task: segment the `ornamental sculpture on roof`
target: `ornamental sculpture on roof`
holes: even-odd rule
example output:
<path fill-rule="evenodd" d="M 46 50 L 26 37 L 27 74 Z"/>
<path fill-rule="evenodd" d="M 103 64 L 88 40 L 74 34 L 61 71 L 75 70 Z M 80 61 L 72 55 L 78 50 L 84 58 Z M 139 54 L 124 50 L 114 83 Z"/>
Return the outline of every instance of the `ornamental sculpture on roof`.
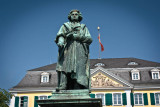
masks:
<path fill-rule="evenodd" d="M 58 53 L 58 60 L 57 64 L 56 69 L 58 76 L 58 88 L 57 86 L 56 90 L 62 90 L 81 89 L 89 89 L 90 85 L 90 80 L 89 58 L 89 45 L 92 43 L 92 39 L 90 34 L 85 24 L 82 24 L 80 23 L 83 18 L 81 12 L 78 10 L 71 10 L 68 16 L 69 22 L 64 23 L 57 34 L 55 41 L 59 48 Z"/>

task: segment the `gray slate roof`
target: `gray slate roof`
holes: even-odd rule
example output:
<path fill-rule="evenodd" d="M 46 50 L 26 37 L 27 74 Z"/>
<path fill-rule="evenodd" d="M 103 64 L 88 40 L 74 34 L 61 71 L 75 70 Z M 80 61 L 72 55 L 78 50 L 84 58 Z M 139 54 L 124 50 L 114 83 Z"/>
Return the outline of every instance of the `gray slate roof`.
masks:
<path fill-rule="evenodd" d="M 140 76 L 140 80 L 132 80 L 131 77 L 131 69 L 135 68 L 139 69 L 139 68 L 148 67 L 160 67 L 160 63 L 153 62 L 139 59 L 135 58 L 112 58 L 108 59 L 91 59 L 90 62 L 90 68 L 92 69 L 96 68 L 95 64 L 100 63 L 106 64 L 104 65 L 106 66 L 101 66 L 116 75 L 132 84 L 136 87 L 137 86 L 160 86 L 160 80 L 152 80 L 151 77 L 151 73 L 149 68 L 140 69 Z M 35 69 L 29 70 L 28 71 L 24 78 L 21 80 L 19 84 L 9 90 L 28 89 L 26 88 L 31 89 L 47 89 L 45 88 L 51 89 L 56 87 L 57 85 L 57 74 L 55 70 L 56 66 L 56 62 L 55 64 L 52 64 L 41 67 Z M 50 78 L 49 83 L 41 83 L 41 73 L 43 72 L 47 72 L 50 74 Z M 135 62 L 139 64 L 137 65 L 128 65 L 129 62 Z M 124 68 L 128 68 L 127 70 L 123 70 L 123 69 Z M 122 70 L 116 70 L 117 69 L 122 69 Z M 114 67 L 115 70 L 113 70 Z M 92 73 L 92 70 L 91 71 Z"/>
<path fill-rule="evenodd" d="M 105 66 L 102 67 L 105 68 L 132 68 L 147 67 L 160 67 L 160 63 L 154 62 L 149 61 L 135 58 L 110 58 L 106 59 L 90 59 L 90 68 L 92 69 L 96 68 L 95 64 L 99 63 L 103 63 Z M 52 64 L 41 67 L 29 70 L 30 71 L 40 71 L 55 70 L 56 68 L 56 63 L 55 63 L 53 64 Z M 135 62 L 139 64 L 140 65 L 128 65 L 129 62 Z"/>
<path fill-rule="evenodd" d="M 57 85 L 57 75 L 56 71 L 48 71 L 48 72 L 50 75 L 49 83 L 41 83 L 41 74 L 44 72 L 42 71 L 28 71 L 24 78 L 21 80 L 19 84 L 12 88 L 10 89 L 12 90 L 22 88 L 20 89 L 32 88 L 32 89 L 36 88 L 40 89 L 38 88 L 46 89 L 46 87 L 49 88 L 55 88 Z"/>

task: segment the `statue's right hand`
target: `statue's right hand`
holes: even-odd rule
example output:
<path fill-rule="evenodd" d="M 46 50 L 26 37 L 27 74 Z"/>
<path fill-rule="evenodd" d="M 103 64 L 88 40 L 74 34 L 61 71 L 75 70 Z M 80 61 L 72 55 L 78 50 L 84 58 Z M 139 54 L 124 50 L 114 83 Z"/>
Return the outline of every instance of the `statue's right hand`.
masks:
<path fill-rule="evenodd" d="M 73 32 L 71 32 L 67 34 L 66 37 L 73 37 Z"/>

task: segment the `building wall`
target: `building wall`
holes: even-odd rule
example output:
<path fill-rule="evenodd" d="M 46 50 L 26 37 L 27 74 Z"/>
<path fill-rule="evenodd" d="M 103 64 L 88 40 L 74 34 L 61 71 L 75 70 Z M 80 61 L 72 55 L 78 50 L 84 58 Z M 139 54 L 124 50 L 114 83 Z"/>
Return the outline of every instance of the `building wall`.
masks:
<path fill-rule="evenodd" d="M 134 105 L 135 106 L 128 105 L 130 102 L 127 98 L 127 105 L 115 106 L 113 105 L 108 106 L 104 105 L 103 107 L 113 107 L 111 106 L 116 107 L 157 107 L 157 105 L 151 105 L 151 100 L 150 93 L 155 93 L 160 92 L 160 90 L 133 90 L 130 92 L 135 93 L 147 93 L 148 99 L 148 105 L 141 105 L 143 106 L 136 105 L 138 106 Z M 50 96 L 53 94 L 50 92 L 38 92 L 34 93 L 18 93 L 15 95 L 20 97 L 23 96 L 28 96 L 28 107 L 34 107 L 34 97 L 37 96 Z M 90 93 L 94 94 L 105 93 L 103 94 L 107 93 L 118 93 L 116 92 L 121 93 L 126 93 L 126 91 L 124 90 L 95 90 Z M 13 101 L 11 106 L 10 104 L 10 107 L 14 107 L 14 103 Z"/>
<path fill-rule="evenodd" d="M 39 92 L 35 93 L 17 93 L 17 96 L 20 96 L 18 97 L 23 96 L 28 96 L 28 107 L 34 107 L 34 97 L 37 96 L 41 96 L 45 95 L 50 96 L 52 95 L 51 92 Z"/>
<path fill-rule="evenodd" d="M 151 100 L 150 93 L 153 93 L 160 92 L 160 90 L 133 90 L 132 93 L 147 93 L 148 99 L 148 105 L 139 106 L 135 106 L 135 105 L 132 107 L 145 107 L 143 106 L 148 107 L 157 107 L 157 105 L 151 105 Z M 160 106 L 160 105 L 159 104 L 159 106 Z"/>
<path fill-rule="evenodd" d="M 104 91 L 100 90 L 98 90 L 90 92 L 93 94 L 97 94 L 101 93 L 105 94 L 108 93 L 112 94 L 113 93 L 125 93 L 125 90 L 102 90 Z M 108 106 L 110 105 L 105 106 L 107 105 L 103 105 L 103 107 L 113 107 L 111 106 L 116 107 L 126 107 L 126 105 L 117 106 L 113 105 L 115 106 L 112 105 Z"/>

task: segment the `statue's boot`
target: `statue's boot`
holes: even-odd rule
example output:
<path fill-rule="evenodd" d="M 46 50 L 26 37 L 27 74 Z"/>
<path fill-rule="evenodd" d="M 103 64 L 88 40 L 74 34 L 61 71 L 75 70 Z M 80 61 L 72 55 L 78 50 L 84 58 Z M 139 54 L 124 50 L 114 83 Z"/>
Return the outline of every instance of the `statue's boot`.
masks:
<path fill-rule="evenodd" d="M 60 84 L 60 86 L 55 88 L 57 89 L 55 90 L 66 90 L 67 87 L 66 84 Z"/>
<path fill-rule="evenodd" d="M 59 75 L 58 73 L 59 80 L 58 87 L 56 87 L 56 91 L 62 90 L 66 90 L 67 88 L 67 78 L 65 73 L 63 72 L 59 72 Z"/>

